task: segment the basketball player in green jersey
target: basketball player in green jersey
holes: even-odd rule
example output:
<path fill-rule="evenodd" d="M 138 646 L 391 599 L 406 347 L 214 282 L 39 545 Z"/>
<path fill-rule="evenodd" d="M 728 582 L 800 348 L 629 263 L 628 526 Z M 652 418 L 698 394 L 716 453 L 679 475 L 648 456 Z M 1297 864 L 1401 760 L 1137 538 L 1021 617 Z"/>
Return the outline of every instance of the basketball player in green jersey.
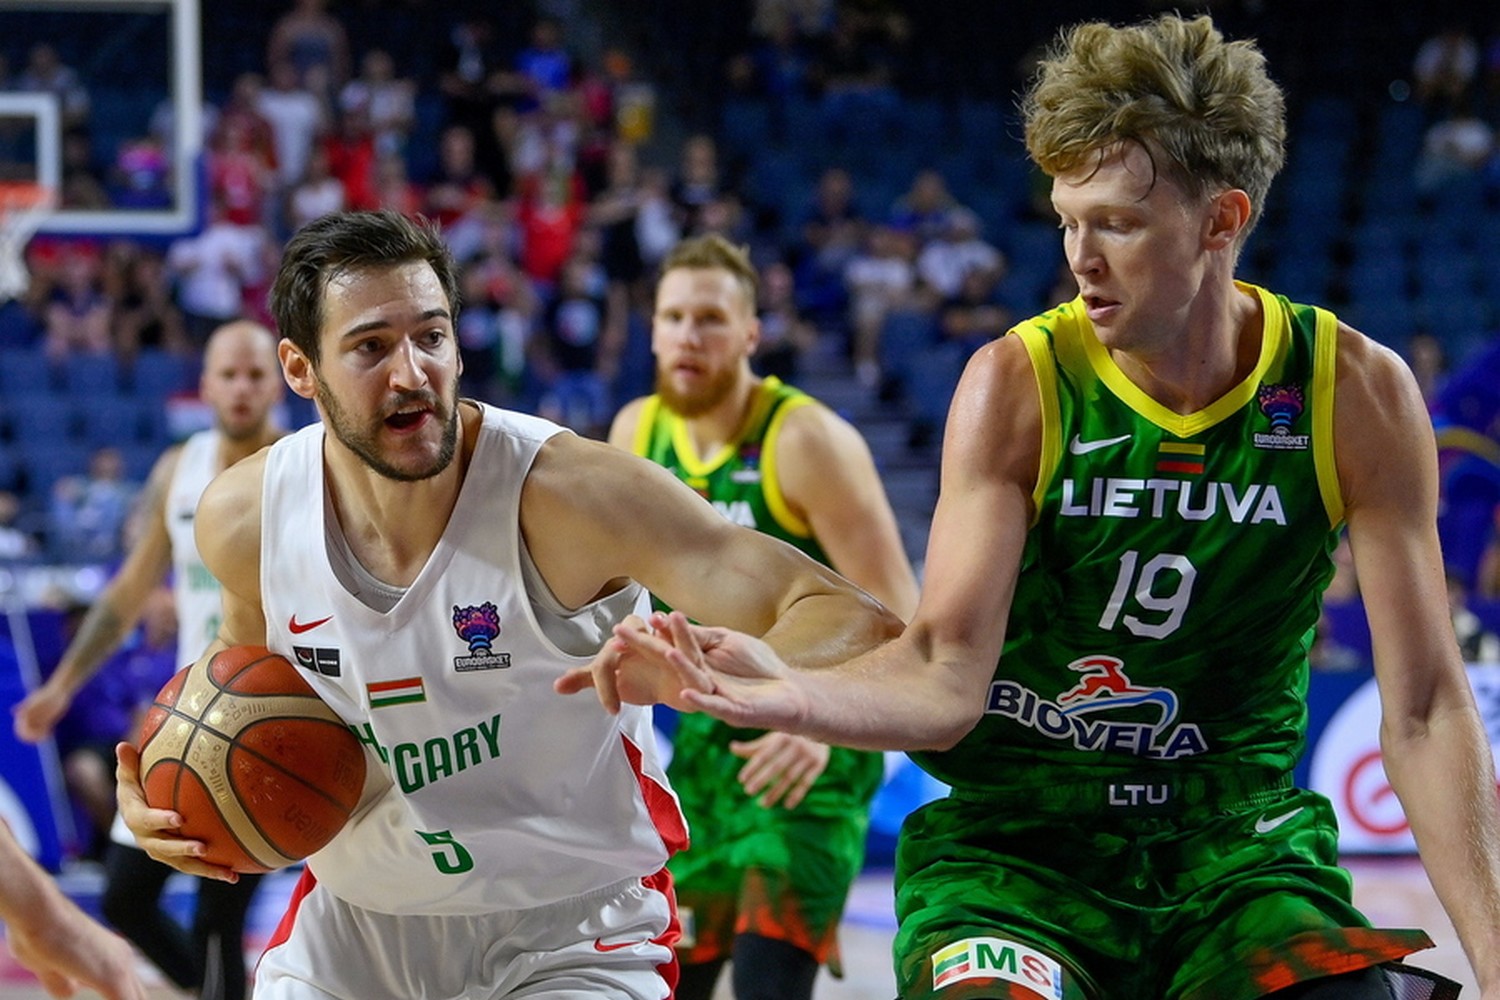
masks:
<path fill-rule="evenodd" d="M 1346 529 L 1372 630 L 1384 767 L 1486 1000 L 1500 1000 L 1500 839 L 1492 758 L 1449 623 L 1436 525 L 1434 436 L 1413 377 L 1396 356 L 1323 311 L 1234 280 L 1235 265 L 1284 158 L 1284 100 L 1253 43 L 1226 41 L 1208 19 L 1167 15 L 1133 25 L 1083 24 L 1064 32 L 1045 56 L 1023 101 L 1028 152 L 1049 177 L 1067 260 L 1081 294 L 980 350 L 970 361 L 951 407 L 921 604 L 901 637 L 834 669 L 794 672 L 753 638 L 664 615 L 617 633 L 616 658 L 592 674 L 604 692 L 649 697 L 664 671 L 675 679 L 669 702 L 703 709 L 736 725 L 769 726 L 845 746 L 907 749 L 954 793 L 913 813 L 902 830 L 897 866 L 896 972 L 902 998 L 1045 997 L 1097 1000 L 1342 1000 L 1453 995 L 1454 984 L 1396 962 L 1431 943 L 1419 930 L 1374 930 L 1354 907 L 1329 802 L 1289 782 L 1305 739 L 1309 648 L 1338 533 Z"/>
<path fill-rule="evenodd" d="M 654 308 L 652 342 L 657 361 L 657 392 L 628 403 L 614 419 L 609 440 L 673 471 L 731 520 L 789 542 L 862 586 L 905 619 L 916 606 L 917 584 L 867 445 L 851 425 L 811 397 L 774 379 L 754 376 L 749 361 L 758 341 L 756 274 L 745 252 L 715 234 L 684 241 L 664 260 Z M 869 805 L 883 774 L 881 754 L 829 747 L 805 738 L 733 727 L 703 714 L 686 714 L 679 719 L 669 776 L 687 817 L 694 844 L 670 861 L 683 918 L 681 1000 L 708 1000 L 726 960 L 731 960 L 737 1000 L 809 998 L 820 962 L 837 969 L 836 932 L 850 886 L 862 866 Z"/>

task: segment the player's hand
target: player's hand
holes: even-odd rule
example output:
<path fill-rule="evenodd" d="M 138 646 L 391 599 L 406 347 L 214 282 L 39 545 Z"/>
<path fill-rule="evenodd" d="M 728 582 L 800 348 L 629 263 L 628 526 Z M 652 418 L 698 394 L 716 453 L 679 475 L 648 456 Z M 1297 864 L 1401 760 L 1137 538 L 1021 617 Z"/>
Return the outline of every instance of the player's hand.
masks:
<path fill-rule="evenodd" d="M 29 915 L 32 919 L 11 922 L 7 927 L 7 944 L 19 963 L 34 972 L 51 997 L 71 997 L 83 986 L 96 990 L 107 1000 L 147 1000 L 147 991 L 137 975 L 135 952 L 124 939 L 90 920 L 73 903 L 59 896 L 54 906 L 43 906 L 43 912 Z"/>
<path fill-rule="evenodd" d="M 16 737 L 26 743 L 38 743 L 50 736 L 58 723 L 71 705 L 71 696 L 60 688 L 50 684 L 45 684 L 29 694 L 13 708 L 13 724 Z"/>
<path fill-rule="evenodd" d="M 705 712 L 733 725 L 752 728 L 794 731 L 806 712 L 806 700 L 793 673 L 765 641 L 731 629 L 691 624 L 682 613 L 674 611 L 667 615 L 653 614 L 650 630 L 632 631 L 616 626 L 615 635 L 643 660 L 655 663 L 677 678 L 679 693 L 673 707 L 685 706 L 687 710 Z"/>
<path fill-rule="evenodd" d="M 624 703 L 641 705 L 666 704 L 681 710 L 689 710 L 679 695 L 680 687 L 673 672 L 664 670 L 652 659 L 639 655 L 634 648 L 619 637 L 623 634 L 652 634 L 652 630 L 662 628 L 664 616 L 653 614 L 649 623 L 633 614 L 615 626 L 615 635 L 607 641 L 588 666 L 569 670 L 554 682 L 554 689 L 563 694 L 574 694 L 591 687 L 595 690 L 603 707 L 611 714 L 617 714 Z M 657 635 L 664 644 L 669 641 L 664 632 Z"/>
<path fill-rule="evenodd" d="M 139 777 L 139 751 L 128 741 L 116 745 L 117 763 L 117 801 L 119 812 L 140 848 L 154 859 L 185 873 L 232 883 L 238 881 L 238 874 L 231 869 L 206 862 L 201 859 L 206 848 L 203 842 L 186 838 L 179 834 L 183 819 L 176 811 L 151 808 L 146 802 Z"/>
<path fill-rule="evenodd" d="M 746 793 L 752 797 L 762 792 L 760 805 L 770 808 L 780 803 L 788 809 L 795 809 L 803 800 L 825 769 L 830 757 L 830 746 L 804 737 L 773 731 L 749 741 L 731 741 L 729 747 L 732 753 L 747 760 L 737 776 Z"/>

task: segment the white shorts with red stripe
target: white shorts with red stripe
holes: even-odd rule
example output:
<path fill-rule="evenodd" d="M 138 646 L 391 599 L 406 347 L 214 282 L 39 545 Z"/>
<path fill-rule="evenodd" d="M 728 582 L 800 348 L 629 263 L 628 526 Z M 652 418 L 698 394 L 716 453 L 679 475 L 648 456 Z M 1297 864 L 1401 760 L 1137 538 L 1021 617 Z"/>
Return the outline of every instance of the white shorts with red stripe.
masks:
<path fill-rule="evenodd" d="M 539 908 L 482 915 L 393 915 L 354 907 L 330 893 L 305 870 L 286 913 L 255 969 L 254 1000 L 366 1000 L 542 998 L 549 1000 L 662 1000 L 672 995 L 678 974 L 674 949 L 680 930 L 669 874 L 663 872 Z"/>

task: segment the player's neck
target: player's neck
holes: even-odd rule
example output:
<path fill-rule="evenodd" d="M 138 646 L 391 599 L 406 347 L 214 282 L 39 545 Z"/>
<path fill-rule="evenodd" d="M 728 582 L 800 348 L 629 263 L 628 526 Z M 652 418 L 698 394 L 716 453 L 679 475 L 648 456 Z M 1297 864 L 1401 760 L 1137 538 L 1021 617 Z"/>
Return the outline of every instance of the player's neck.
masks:
<path fill-rule="evenodd" d="M 331 436 L 325 438 L 326 481 L 338 523 L 353 555 L 368 572 L 384 583 L 401 588 L 414 582 L 444 533 L 462 487 L 465 471 L 476 440 L 479 417 L 470 407 L 460 407 L 460 448 L 446 469 L 435 475 L 418 481 L 396 481 L 376 472 L 365 462 Z"/>
<path fill-rule="evenodd" d="M 684 421 L 699 458 L 706 458 L 730 441 L 736 440 L 742 433 L 750 416 L 762 379 L 750 375 L 738 381 L 734 389 L 712 409 Z"/>
<path fill-rule="evenodd" d="M 1200 412 L 1241 382 L 1257 366 L 1263 339 L 1263 315 L 1258 298 L 1231 285 L 1232 295 L 1196 304 L 1179 333 L 1138 349 L 1111 351 L 1111 356 L 1128 379 L 1146 394 L 1177 414 Z"/>

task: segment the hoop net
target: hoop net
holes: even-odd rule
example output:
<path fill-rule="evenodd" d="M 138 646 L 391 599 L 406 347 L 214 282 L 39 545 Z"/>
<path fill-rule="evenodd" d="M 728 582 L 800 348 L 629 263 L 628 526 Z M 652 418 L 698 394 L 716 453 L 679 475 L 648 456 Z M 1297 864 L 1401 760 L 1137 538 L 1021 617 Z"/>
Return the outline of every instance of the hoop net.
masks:
<path fill-rule="evenodd" d="M 29 274 L 24 255 L 30 240 L 55 205 L 55 191 L 46 185 L 28 181 L 0 181 L 0 303 L 23 295 L 29 287 Z"/>

